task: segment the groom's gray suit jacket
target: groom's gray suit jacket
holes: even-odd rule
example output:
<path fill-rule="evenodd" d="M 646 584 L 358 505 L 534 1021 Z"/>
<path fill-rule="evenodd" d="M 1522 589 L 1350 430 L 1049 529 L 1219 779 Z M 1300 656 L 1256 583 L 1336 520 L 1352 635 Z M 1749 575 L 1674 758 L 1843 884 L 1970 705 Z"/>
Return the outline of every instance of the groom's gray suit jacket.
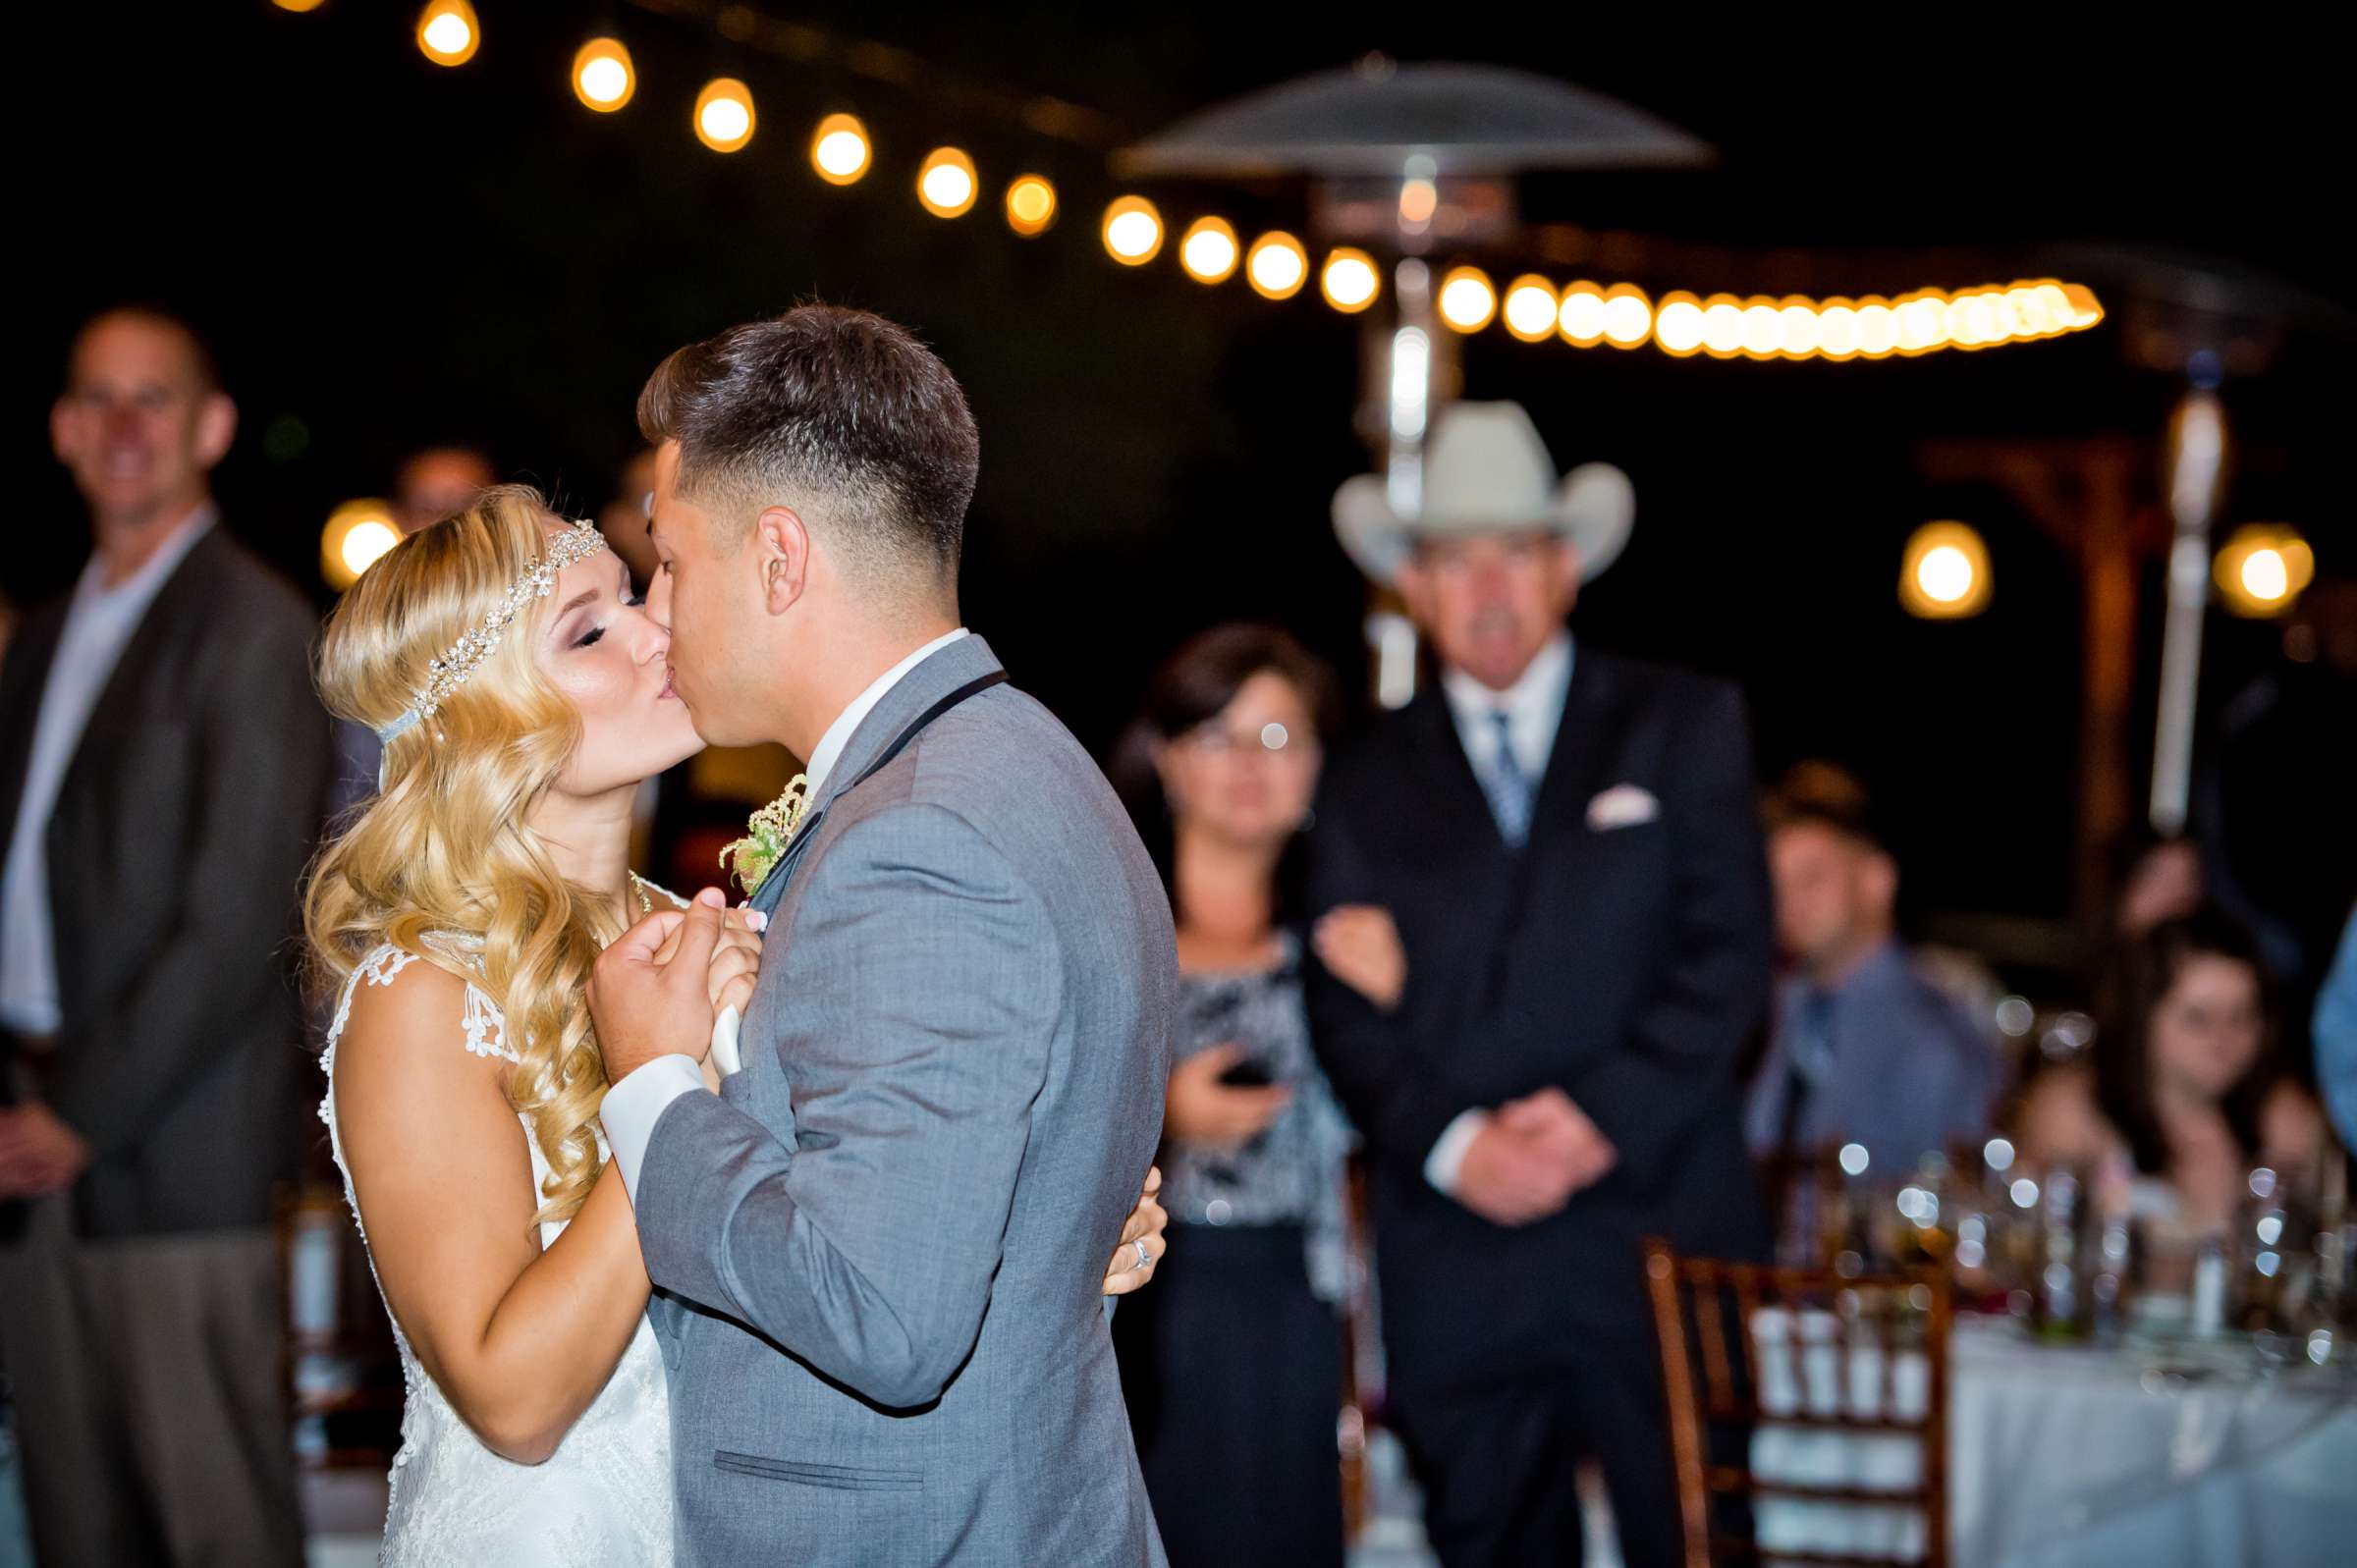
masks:
<path fill-rule="evenodd" d="M 740 1037 L 744 1066 L 718 1095 L 683 1095 L 661 1114 L 640 1168 L 635 1203 L 669 1369 L 683 1564 L 1161 1565 L 1163 1556 L 1138 1470 L 1101 1303 L 1099 1278 L 1157 1145 L 1176 985 L 1174 937 L 1166 895 L 1126 818 L 1089 756 L 1041 705 L 1005 684 L 969 696 L 862 782 L 892 742 L 938 701 L 999 668 L 984 642 L 969 636 L 939 650 L 896 684 L 855 731 L 760 901 L 774 904 L 762 974 Z"/>

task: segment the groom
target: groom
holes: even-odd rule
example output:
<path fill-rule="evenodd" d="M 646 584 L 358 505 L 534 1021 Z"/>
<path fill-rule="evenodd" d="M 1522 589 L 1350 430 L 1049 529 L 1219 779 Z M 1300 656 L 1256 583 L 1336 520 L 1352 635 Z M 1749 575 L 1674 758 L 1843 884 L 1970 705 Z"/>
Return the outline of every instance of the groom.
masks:
<path fill-rule="evenodd" d="M 963 395 L 943 363 L 901 327 L 866 313 L 814 305 L 736 328 L 672 354 L 640 395 L 639 421 L 659 455 L 649 529 L 659 562 L 650 606 L 672 632 L 673 684 L 712 743 L 778 742 L 808 760 L 809 803 L 796 835 L 753 901 L 770 915 L 764 967 L 740 1036 L 743 1068 L 710 1094 L 697 1069 L 713 1024 L 703 975 L 720 924 L 719 893 L 641 923 L 606 952 L 590 990 L 609 1079 L 604 1123 L 635 1208 L 670 1376 L 682 1563 L 1159 1565 L 1163 1558 L 1124 1414 L 1092 1261 L 1112 1248 L 1157 1142 L 1177 975 L 1169 903 L 1121 807 L 1081 746 L 959 624 L 955 579 L 979 449 Z"/>

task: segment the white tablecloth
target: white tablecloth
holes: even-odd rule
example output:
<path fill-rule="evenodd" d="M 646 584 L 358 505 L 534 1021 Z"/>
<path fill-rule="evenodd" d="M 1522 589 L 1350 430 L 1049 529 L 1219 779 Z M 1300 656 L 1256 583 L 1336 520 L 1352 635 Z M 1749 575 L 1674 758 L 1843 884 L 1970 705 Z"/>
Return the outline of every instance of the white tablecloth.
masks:
<path fill-rule="evenodd" d="M 1951 1541 L 1956 1568 L 2058 1568 L 2116 1563 L 2152 1568 L 2273 1568 L 2357 1561 L 2357 1381 L 2348 1369 L 2293 1365 L 2265 1376 L 2243 1342 L 2221 1345 L 2211 1355 L 2137 1349 L 2099 1350 L 2037 1345 L 2005 1328 L 1965 1325 L 1951 1338 L 1949 1444 Z"/>
<path fill-rule="evenodd" d="M 1951 1337 L 1949 1365 L 1949 1535 L 1955 1568 L 2079 1568 L 2116 1563 L 2142 1568 L 2297 1568 L 2357 1560 L 2357 1369 L 2297 1364 L 2265 1370 L 2246 1340 L 2195 1347 L 2085 1348 L 2035 1343 L 2007 1325 L 1966 1323 Z M 1761 1315 L 1761 1399 L 1766 1408 L 1870 1417 L 1922 1412 L 1921 1367 L 1904 1363 L 1891 1399 L 1868 1363 L 1836 1346 L 1831 1315 Z M 1882 1489 L 1913 1484 L 1920 1446 L 1907 1437 L 1767 1426 L 1753 1435 L 1752 1468 L 1763 1479 Z M 1770 1547 L 1921 1556 L 1921 1518 L 1906 1511 L 1768 1496 L 1756 1500 L 1759 1540 Z"/>

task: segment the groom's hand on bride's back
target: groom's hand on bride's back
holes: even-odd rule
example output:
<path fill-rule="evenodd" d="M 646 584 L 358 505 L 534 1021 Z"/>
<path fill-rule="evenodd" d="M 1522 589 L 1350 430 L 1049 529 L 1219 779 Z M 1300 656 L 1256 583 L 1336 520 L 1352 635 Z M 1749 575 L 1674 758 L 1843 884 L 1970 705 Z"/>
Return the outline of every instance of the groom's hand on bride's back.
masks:
<path fill-rule="evenodd" d="M 665 910 L 647 916 L 617 939 L 598 959 L 588 985 L 588 998 L 609 1083 L 618 1083 L 643 1063 L 665 1054 L 684 1054 L 700 1061 L 708 1049 L 716 1010 L 708 982 L 729 915 L 724 894 L 708 888 L 685 911 Z"/>

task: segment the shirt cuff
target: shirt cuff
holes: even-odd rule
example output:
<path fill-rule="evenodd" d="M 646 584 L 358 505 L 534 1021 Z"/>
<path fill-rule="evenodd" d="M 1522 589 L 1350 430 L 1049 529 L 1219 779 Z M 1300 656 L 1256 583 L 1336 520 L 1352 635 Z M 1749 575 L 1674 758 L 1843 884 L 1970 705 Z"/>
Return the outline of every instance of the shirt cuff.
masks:
<path fill-rule="evenodd" d="M 692 1057 L 680 1053 L 650 1059 L 609 1088 L 599 1110 L 612 1159 L 633 1203 L 638 1174 L 655 1127 L 665 1109 L 683 1094 L 706 1090 L 700 1067 Z"/>
<path fill-rule="evenodd" d="M 1450 1122 L 1434 1145 L 1423 1165 L 1423 1172 L 1429 1184 L 1446 1195 L 1455 1196 L 1461 1166 L 1473 1141 L 1489 1122 L 1489 1111 L 1473 1108 L 1461 1112 Z"/>

